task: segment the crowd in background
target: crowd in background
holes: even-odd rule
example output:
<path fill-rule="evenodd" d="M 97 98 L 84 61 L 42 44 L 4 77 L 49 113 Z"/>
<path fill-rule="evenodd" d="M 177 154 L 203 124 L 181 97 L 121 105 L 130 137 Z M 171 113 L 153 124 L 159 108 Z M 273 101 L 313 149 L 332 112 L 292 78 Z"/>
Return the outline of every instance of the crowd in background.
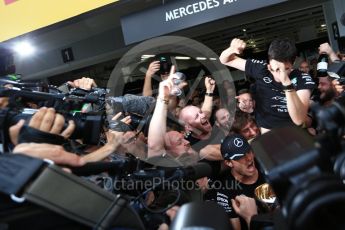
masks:
<path fill-rule="evenodd" d="M 220 82 L 211 75 L 203 77 L 203 85 L 188 93 L 188 77 L 176 70 L 176 66 L 155 60 L 150 63 L 146 74 L 141 97 L 152 98 L 144 101 L 153 101 L 150 121 L 145 129 L 105 129 L 104 144 L 89 146 L 77 140 L 78 152 L 67 150 L 61 146 L 50 143 L 27 143 L 17 140 L 22 128 L 26 126 L 45 132 L 61 136 L 66 139 L 70 138 L 75 128 L 74 122 L 69 120 L 66 128 L 64 117 L 53 108 L 40 107 L 28 123 L 22 120 L 10 127 L 9 134 L 13 153 L 20 153 L 39 158 L 47 158 L 64 167 L 81 166 L 89 162 L 112 161 L 127 157 L 128 153 L 154 165 L 158 164 L 177 167 L 191 165 L 203 160 L 212 166 L 212 175 L 196 181 L 202 192 L 204 200 L 217 203 L 224 208 L 234 229 L 248 229 L 251 217 L 261 211 L 257 209 L 254 199 L 254 189 L 265 182 L 255 158 L 250 142 L 261 134 L 282 126 L 293 125 L 306 129 L 310 135 L 317 135 L 317 130 L 309 107 L 314 103 L 319 103 L 324 106 L 330 105 L 343 91 L 344 87 L 336 80 L 328 76 L 317 77 L 315 69 L 310 69 L 308 61 L 302 61 L 299 65 L 299 69 L 293 69 L 297 51 L 293 42 L 287 39 L 278 39 L 273 41 L 268 51 L 268 61 L 241 58 L 241 54 L 246 47 L 246 43 L 239 39 L 233 39 L 228 48 L 224 50 L 220 56 L 220 63 L 245 72 L 249 87 L 236 89 L 236 96 L 230 79 Z M 107 119 L 129 128 L 133 119 L 130 114 L 116 107 L 119 102 L 115 101 L 108 109 Z M 72 88 L 80 88 L 87 91 L 97 86 L 96 82 L 88 77 L 66 83 Z M 319 46 L 319 53 L 328 53 L 331 63 L 345 57 L 335 53 L 327 42 Z M 153 193 L 146 197 L 148 205 L 153 206 L 162 201 L 162 194 Z M 226 185 L 234 181 L 239 183 L 239 189 L 223 187 L 216 189 L 211 189 L 216 180 Z M 0 100 L 0 108 L 8 107 L 9 99 L 3 96 Z M 94 183 L 98 183 L 104 175 L 86 178 Z M 159 76 L 160 80 L 158 88 L 154 89 L 153 76 Z M 169 217 L 173 218 L 178 208 L 178 205 L 168 211 Z M 168 224 L 162 224 L 159 229 L 168 229 Z M 12 88 L 11 84 L 4 84 L 3 87 Z M 33 104 L 26 104 L 32 108 Z M 236 108 L 234 112 L 229 108 Z M 110 192 L 117 192 L 110 188 Z M 225 92 L 224 96 L 219 92 Z"/>

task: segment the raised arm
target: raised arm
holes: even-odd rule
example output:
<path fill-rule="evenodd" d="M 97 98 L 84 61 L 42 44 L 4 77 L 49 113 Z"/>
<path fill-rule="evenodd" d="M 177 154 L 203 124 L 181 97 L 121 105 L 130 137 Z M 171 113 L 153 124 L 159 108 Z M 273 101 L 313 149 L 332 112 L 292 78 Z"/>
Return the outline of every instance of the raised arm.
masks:
<path fill-rule="evenodd" d="M 202 112 L 204 112 L 208 120 L 209 119 L 210 119 L 212 112 L 213 98 L 213 94 L 215 87 L 215 80 L 210 77 L 206 77 L 205 79 L 206 93 L 203 104 L 202 109 L 201 107 Z"/>
<path fill-rule="evenodd" d="M 150 123 L 148 135 L 148 157 L 151 157 L 161 155 L 165 152 L 164 145 L 164 137 L 166 133 L 167 114 L 170 94 L 173 85 L 172 80 L 172 75 L 175 71 L 175 67 L 172 66 L 170 75 L 167 80 L 162 81 L 159 86 L 159 90 L 156 104 L 154 112 Z"/>
<path fill-rule="evenodd" d="M 229 48 L 228 48 L 221 53 L 220 58 L 220 62 L 223 64 L 237 69 L 243 71 L 245 70 L 246 60 L 236 56 L 242 54 L 243 50 L 246 48 L 246 44 L 243 40 L 235 38 L 231 41 Z"/>
<path fill-rule="evenodd" d="M 146 73 L 144 82 L 143 91 L 143 96 L 152 96 L 152 78 L 157 71 L 159 71 L 160 67 L 160 62 L 158 61 L 154 61 L 152 62 L 151 62 Z"/>
<path fill-rule="evenodd" d="M 324 43 L 319 46 L 319 54 L 324 53 L 326 53 L 329 57 L 331 61 L 331 62 L 338 61 L 339 61 L 339 58 L 338 57 L 332 48 L 329 43 Z"/>

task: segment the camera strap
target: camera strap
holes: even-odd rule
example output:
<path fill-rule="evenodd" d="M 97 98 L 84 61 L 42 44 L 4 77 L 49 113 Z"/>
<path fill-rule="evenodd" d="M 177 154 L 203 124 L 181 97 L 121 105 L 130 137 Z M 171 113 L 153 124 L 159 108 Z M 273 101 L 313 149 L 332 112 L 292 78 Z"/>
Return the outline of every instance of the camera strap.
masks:
<path fill-rule="evenodd" d="M 73 220 L 98 230 L 108 229 L 115 226 L 122 227 L 126 227 L 130 226 L 139 229 L 144 229 L 141 222 L 132 220 L 139 220 L 139 218 L 129 205 L 127 199 L 119 195 L 116 196 L 104 190 L 91 183 L 63 170 L 54 164 L 47 164 L 45 161 L 19 154 L 2 154 L 0 157 L 0 192 L 10 195 L 14 201 L 21 202 L 25 199 L 33 203 L 46 208 Z M 17 198 L 18 193 L 24 198 Z"/>

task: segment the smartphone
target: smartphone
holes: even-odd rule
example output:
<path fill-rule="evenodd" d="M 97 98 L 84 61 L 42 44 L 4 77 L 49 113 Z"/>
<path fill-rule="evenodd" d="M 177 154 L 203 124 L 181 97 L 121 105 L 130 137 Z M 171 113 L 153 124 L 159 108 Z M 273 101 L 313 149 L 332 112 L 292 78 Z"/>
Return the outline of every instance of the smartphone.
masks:
<path fill-rule="evenodd" d="M 160 67 L 159 74 L 168 74 L 170 71 L 171 65 L 170 60 L 169 62 L 167 58 L 162 56 L 163 57 L 159 57 Z"/>

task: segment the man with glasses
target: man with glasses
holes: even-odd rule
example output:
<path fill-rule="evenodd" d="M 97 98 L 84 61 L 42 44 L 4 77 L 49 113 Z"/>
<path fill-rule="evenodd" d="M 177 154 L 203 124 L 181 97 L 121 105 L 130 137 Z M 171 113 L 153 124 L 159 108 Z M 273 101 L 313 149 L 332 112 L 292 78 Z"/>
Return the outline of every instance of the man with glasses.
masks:
<path fill-rule="evenodd" d="M 284 126 L 294 124 L 300 126 L 304 125 L 306 121 L 311 91 L 315 86 L 315 83 L 309 74 L 303 73 L 298 70 L 293 70 L 292 67 L 295 60 L 297 51 L 294 43 L 287 39 L 275 39 L 270 45 L 268 52 L 268 64 L 264 61 L 250 59 L 246 60 L 236 56 L 242 54 L 247 44 L 242 40 L 236 38 L 231 41 L 230 47 L 223 51 L 220 57 L 220 61 L 224 64 L 237 69 L 244 71 L 247 76 L 255 79 L 255 87 L 256 91 L 255 96 L 256 105 L 254 113 L 257 123 L 260 128 L 262 133 L 266 132 L 275 127 Z"/>

